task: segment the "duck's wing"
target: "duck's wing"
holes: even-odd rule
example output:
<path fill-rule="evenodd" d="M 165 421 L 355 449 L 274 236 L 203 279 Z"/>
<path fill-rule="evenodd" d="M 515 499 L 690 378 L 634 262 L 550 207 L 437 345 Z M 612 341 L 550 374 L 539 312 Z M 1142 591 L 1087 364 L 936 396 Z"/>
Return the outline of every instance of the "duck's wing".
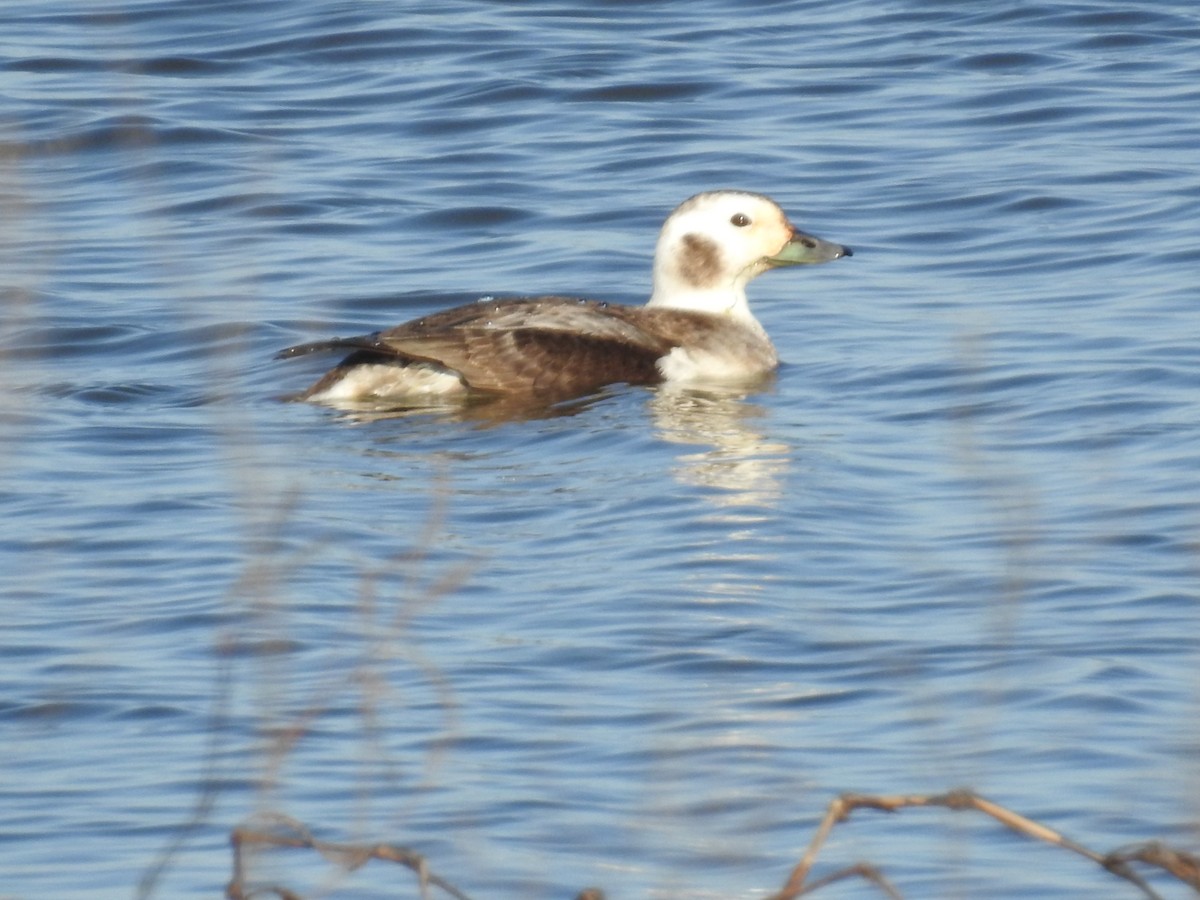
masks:
<path fill-rule="evenodd" d="M 555 396 L 577 395 L 611 383 L 655 383 L 663 378 L 655 363 L 675 345 L 643 309 L 562 297 L 542 297 L 529 299 L 486 300 L 437 313 L 382 332 L 356 337 L 323 341 L 291 347 L 278 355 L 285 358 L 326 350 L 350 350 L 352 355 L 338 367 L 384 362 L 428 364 L 455 374 L 473 391 L 502 394 L 525 393 Z"/>

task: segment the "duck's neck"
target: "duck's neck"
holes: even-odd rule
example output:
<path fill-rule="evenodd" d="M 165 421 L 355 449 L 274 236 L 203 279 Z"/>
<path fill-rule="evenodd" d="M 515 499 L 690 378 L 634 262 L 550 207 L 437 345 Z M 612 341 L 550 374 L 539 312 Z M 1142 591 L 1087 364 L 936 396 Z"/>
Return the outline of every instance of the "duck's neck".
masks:
<path fill-rule="evenodd" d="M 744 288 L 739 285 L 727 286 L 722 289 L 708 289 L 704 290 L 688 289 L 679 289 L 665 290 L 657 283 L 654 291 L 646 306 L 651 307 L 671 308 L 701 312 L 728 317 L 732 320 L 758 331 L 763 331 L 762 327 L 750 310 Z"/>

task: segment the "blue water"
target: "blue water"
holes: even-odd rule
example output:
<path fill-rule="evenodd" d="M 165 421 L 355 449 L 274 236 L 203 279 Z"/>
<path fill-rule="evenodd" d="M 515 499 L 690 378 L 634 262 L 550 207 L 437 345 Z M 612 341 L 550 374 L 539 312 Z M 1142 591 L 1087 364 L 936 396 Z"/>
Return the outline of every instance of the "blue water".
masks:
<path fill-rule="evenodd" d="M 230 877 L 229 830 L 265 811 L 293 816 L 330 841 L 377 840 L 410 846 L 472 897 L 561 898 L 594 884 L 613 897 L 759 897 L 780 886 L 831 798 L 841 791 L 925 792 L 966 784 L 1099 850 L 1150 837 L 1195 849 L 1200 748 L 1200 321 L 1197 317 L 1200 201 L 1200 15 L 1189 2 L 559 4 L 126 1 L 83 9 L 9 0 L 0 14 L 0 260 L 4 270 L 0 410 L 0 611 L 0 892 L 18 897 L 216 896 Z M 278 399 L 315 379 L 321 361 L 273 362 L 273 351 L 304 340 L 371 330 L 486 294 L 564 292 L 641 303 L 660 220 L 685 196 L 718 186 L 768 192 L 806 229 L 855 249 L 854 259 L 755 281 L 750 299 L 786 361 L 773 385 L 749 397 L 674 397 L 619 387 L 544 417 L 506 420 L 444 414 L 367 420 Z M 817 872 L 869 858 L 911 896 L 1133 896 L 1102 871 L 963 815 L 914 810 L 891 818 L 861 813 L 836 831 Z M 255 882 L 383 897 L 416 895 L 415 879 L 380 863 L 340 876 L 307 853 L 256 856 Z M 879 896 L 856 884 L 830 896 Z"/>

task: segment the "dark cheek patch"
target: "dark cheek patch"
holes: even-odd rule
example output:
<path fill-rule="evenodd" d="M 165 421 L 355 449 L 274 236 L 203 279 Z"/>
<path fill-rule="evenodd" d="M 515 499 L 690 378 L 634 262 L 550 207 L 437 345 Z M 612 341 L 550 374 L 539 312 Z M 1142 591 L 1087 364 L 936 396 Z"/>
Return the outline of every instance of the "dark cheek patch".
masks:
<path fill-rule="evenodd" d="M 679 264 L 682 277 L 689 284 L 697 288 L 713 287 L 721 271 L 720 250 L 716 243 L 709 239 L 693 233 L 687 233 L 682 240 L 682 251 Z"/>

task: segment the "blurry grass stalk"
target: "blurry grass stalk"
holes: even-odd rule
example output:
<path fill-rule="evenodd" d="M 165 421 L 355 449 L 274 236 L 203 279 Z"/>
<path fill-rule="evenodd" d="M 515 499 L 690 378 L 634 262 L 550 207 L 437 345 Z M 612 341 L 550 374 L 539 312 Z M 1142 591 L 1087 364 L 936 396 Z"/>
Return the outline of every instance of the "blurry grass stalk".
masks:
<path fill-rule="evenodd" d="M 15 454 L 26 429 L 24 415 L 31 398 L 26 386 L 41 382 L 40 371 L 28 372 L 30 366 L 39 371 L 40 354 L 28 352 L 29 333 L 37 321 L 37 300 L 39 286 L 45 284 L 46 274 L 51 267 L 50 249 L 54 244 L 49 240 L 37 241 L 37 230 L 42 222 L 41 212 L 30 199 L 20 179 L 21 154 L 16 150 L 0 151 L 0 259 L 4 272 L 0 288 L 0 370 L 5 382 L 0 393 L 0 455 L 0 461 L 7 461 L 4 457 Z M 18 135 L 3 143 L 14 149 L 22 145 Z M 44 247 L 43 255 L 28 252 L 31 244 Z"/>
<path fill-rule="evenodd" d="M 251 680 L 258 691 L 258 716 L 264 762 L 259 791 L 259 814 L 280 822 L 294 821 L 276 811 L 285 781 L 284 770 L 313 728 L 348 693 L 355 695 L 363 739 L 354 819 L 361 834 L 375 829 L 373 804 L 388 783 L 400 795 L 398 768 L 389 757 L 386 738 L 391 728 L 387 712 L 402 714 L 413 703 L 400 693 L 392 681 L 399 665 L 419 671 L 423 682 L 434 692 L 443 715 L 442 737 L 431 741 L 424 779 L 434 771 L 456 728 L 456 703 L 449 683 L 436 664 L 411 637 L 412 625 L 434 605 L 461 586 L 475 566 L 469 562 L 434 571 L 430 556 L 444 532 L 449 489 L 442 478 L 433 485 L 431 507 L 414 545 L 376 563 L 358 559 L 357 597 L 352 601 L 357 627 L 351 631 L 354 640 L 333 642 L 335 671 L 298 706 L 288 694 L 288 686 L 306 681 L 304 674 L 291 671 L 288 664 L 294 657 L 287 635 L 297 633 L 289 623 L 288 584 L 328 546 L 308 546 L 288 552 L 282 531 L 297 509 L 294 495 L 279 503 L 274 521 L 260 532 L 260 545 L 250 554 L 245 576 L 233 593 L 251 613 L 252 631 L 260 636 L 246 654 L 260 665 Z M 365 862 L 352 854 L 332 853 L 327 856 L 341 864 L 331 876 L 335 882 Z M 248 857 L 239 851 L 239 869 L 245 871 Z M 393 807 L 387 810 L 394 822 L 402 813 Z M 402 862 L 403 853 L 388 857 Z"/>
<path fill-rule="evenodd" d="M 305 487 L 284 483 L 276 473 L 287 469 L 273 464 L 274 450 L 257 437 L 252 409 L 229 399 L 243 374 L 254 370 L 253 348 L 244 330 L 233 327 L 210 361 L 210 384 L 220 386 L 208 407 L 226 452 L 225 465 L 240 521 L 241 571 L 227 592 L 226 616 L 233 624 L 214 633 L 213 650 L 216 668 L 208 746 L 202 766 L 201 787 L 190 815 L 142 877 L 137 896 L 150 897 L 175 857 L 209 817 L 223 781 L 245 777 L 222 771 L 221 760 L 245 734 L 234 714 L 241 692 L 249 688 L 251 714 L 260 742 L 253 755 L 259 762 L 257 807 L 264 814 L 273 816 L 286 786 L 286 769 L 314 728 L 349 693 L 355 695 L 363 739 L 354 818 L 363 833 L 373 828 L 371 806 L 386 783 L 396 784 L 398 768 L 388 757 L 386 711 L 402 714 L 410 705 L 394 684 L 398 665 L 415 669 L 436 697 L 443 716 L 442 737 L 431 736 L 425 779 L 452 742 L 457 720 L 452 689 L 436 664 L 411 637 L 411 628 L 421 615 L 462 585 L 474 569 L 474 561 L 437 568 L 430 553 L 443 539 L 450 490 L 443 477 L 432 484 L 430 507 L 417 534 L 405 548 L 381 560 L 365 560 L 355 547 L 336 545 L 329 536 L 296 540 L 292 524 L 303 520 Z M 352 639 L 329 642 L 327 659 L 299 662 L 300 627 L 294 619 L 298 586 L 315 563 L 339 556 L 358 570 L 356 595 L 345 598 L 347 612 L 354 611 L 356 626 L 347 630 Z M 296 697 L 296 685 L 306 685 L 307 695 Z M 389 808 L 393 821 L 403 812 Z"/>

